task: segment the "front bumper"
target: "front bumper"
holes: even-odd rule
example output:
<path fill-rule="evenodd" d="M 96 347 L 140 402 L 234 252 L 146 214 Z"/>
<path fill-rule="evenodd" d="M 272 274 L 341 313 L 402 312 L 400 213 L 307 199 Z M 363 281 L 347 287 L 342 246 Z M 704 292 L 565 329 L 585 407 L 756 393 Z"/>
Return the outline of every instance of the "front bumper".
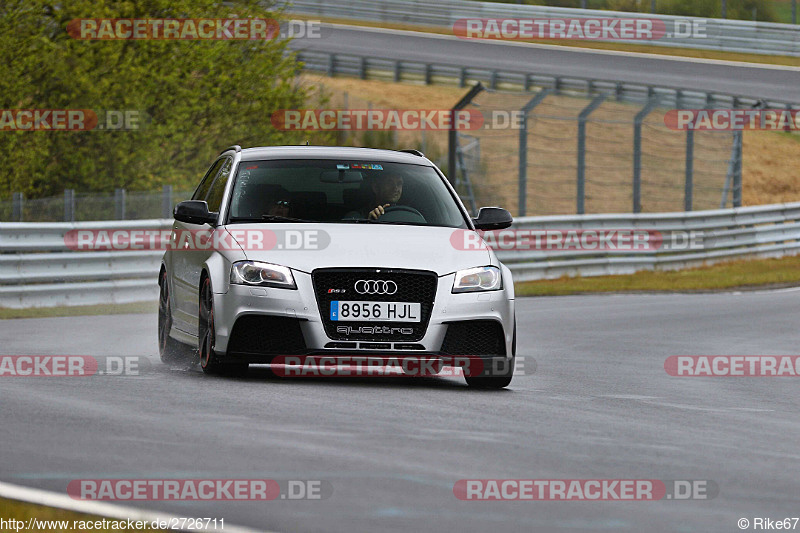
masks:
<path fill-rule="evenodd" d="M 406 342 L 398 341 L 389 342 L 360 340 L 351 342 L 340 339 L 332 339 L 326 334 L 315 294 L 311 275 L 303 272 L 293 271 L 297 286 L 296 290 L 229 285 L 227 293 L 214 293 L 214 302 L 216 331 L 215 350 L 222 359 L 226 357 L 234 326 L 238 320 L 249 315 L 280 317 L 298 322 L 305 348 L 296 353 L 325 353 L 360 354 L 373 353 L 420 356 L 424 354 L 440 355 L 448 328 L 452 323 L 466 321 L 494 321 L 500 325 L 504 344 L 502 353 L 484 354 L 490 359 L 501 359 L 509 361 L 513 355 L 514 303 L 512 293 L 508 287 L 499 291 L 456 294 L 451 293 L 455 274 L 438 277 L 436 295 L 427 329 L 421 339 Z M 229 357 L 238 361 L 256 363 L 269 363 L 275 355 L 290 355 L 279 353 L 231 353 Z"/>

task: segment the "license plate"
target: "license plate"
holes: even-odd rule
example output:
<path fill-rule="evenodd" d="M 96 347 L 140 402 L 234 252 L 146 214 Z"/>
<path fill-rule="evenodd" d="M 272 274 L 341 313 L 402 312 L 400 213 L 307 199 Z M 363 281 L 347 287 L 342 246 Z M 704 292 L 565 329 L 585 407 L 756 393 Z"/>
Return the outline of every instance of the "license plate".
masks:
<path fill-rule="evenodd" d="M 405 302 L 375 302 L 353 301 L 332 301 L 330 309 L 330 321 L 370 321 L 393 322 L 421 322 L 421 304 Z"/>

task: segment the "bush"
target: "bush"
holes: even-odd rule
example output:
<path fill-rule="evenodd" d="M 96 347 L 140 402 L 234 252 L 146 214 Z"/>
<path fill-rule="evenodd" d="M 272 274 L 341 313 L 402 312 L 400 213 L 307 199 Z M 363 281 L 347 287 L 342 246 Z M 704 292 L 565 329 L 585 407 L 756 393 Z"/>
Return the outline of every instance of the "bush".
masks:
<path fill-rule="evenodd" d="M 75 18 L 275 18 L 281 14 L 254 0 L 221 3 L 216 0 L 150 0 L 135 2 L 116 0 L 72 0 L 63 3 L 44 0 L 6 0 L 0 6 L 0 53 L 6 60 L 4 75 L 0 77 L 0 109 L 79 109 L 106 110 L 135 110 L 141 114 L 141 129 L 134 131 L 84 131 L 0 132 L 0 198 L 19 190 L 31 198 L 59 194 L 65 187 L 85 191 L 110 191 L 117 187 L 150 191 L 170 182 L 180 189 L 194 186 L 217 153 L 229 145 L 299 144 L 305 133 L 277 131 L 269 120 L 275 109 L 302 107 L 307 92 L 293 81 L 299 66 L 284 40 L 80 40 L 69 37 L 66 25 Z"/>

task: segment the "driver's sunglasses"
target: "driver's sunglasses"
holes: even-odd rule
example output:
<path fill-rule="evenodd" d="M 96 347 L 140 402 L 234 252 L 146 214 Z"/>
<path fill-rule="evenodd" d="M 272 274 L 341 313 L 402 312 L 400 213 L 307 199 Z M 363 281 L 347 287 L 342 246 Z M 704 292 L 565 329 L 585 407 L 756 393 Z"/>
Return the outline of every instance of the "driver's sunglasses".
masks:
<path fill-rule="evenodd" d="M 288 201 L 276 201 L 275 204 L 277 206 L 288 207 L 290 206 L 290 202 Z"/>

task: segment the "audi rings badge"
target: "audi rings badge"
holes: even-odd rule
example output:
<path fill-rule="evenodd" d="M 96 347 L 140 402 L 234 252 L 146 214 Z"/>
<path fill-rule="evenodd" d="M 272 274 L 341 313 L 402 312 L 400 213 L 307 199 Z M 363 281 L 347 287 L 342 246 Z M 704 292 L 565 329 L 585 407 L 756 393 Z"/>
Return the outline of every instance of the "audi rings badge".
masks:
<path fill-rule="evenodd" d="M 356 292 L 360 294 L 381 295 L 391 295 L 396 293 L 398 289 L 397 285 L 394 281 L 388 280 L 358 280 L 354 287 Z"/>

